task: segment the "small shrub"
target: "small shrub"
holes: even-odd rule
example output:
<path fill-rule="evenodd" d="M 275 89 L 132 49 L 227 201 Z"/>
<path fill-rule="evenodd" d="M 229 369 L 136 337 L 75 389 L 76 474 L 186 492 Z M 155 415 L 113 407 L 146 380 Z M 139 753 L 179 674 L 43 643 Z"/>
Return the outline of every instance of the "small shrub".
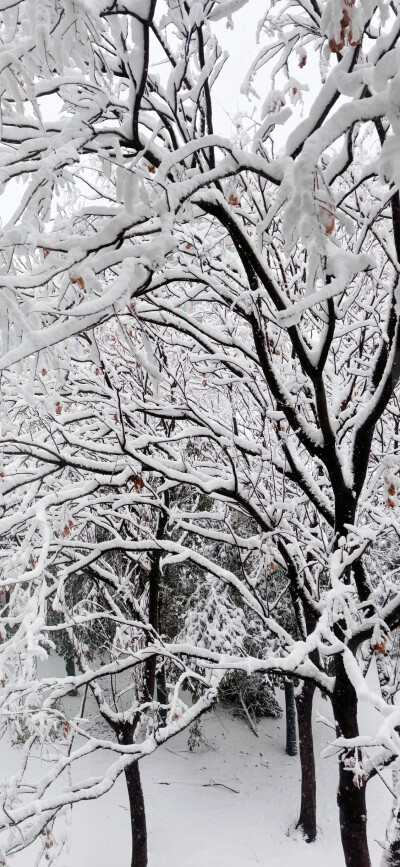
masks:
<path fill-rule="evenodd" d="M 256 720 L 262 717 L 270 717 L 277 718 L 282 715 L 282 710 L 275 696 L 274 689 L 269 680 L 265 675 L 258 673 L 249 676 L 239 671 L 232 671 L 223 681 L 219 691 L 219 697 L 222 704 L 233 708 L 236 714 L 241 715 L 245 714 L 243 707 L 243 702 L 249 714 Z"/>

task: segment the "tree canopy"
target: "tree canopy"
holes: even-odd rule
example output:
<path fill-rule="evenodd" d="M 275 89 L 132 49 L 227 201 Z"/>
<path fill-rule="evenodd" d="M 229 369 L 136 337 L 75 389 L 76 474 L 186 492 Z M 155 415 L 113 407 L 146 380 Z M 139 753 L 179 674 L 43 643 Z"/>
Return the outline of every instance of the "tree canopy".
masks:
<path fill-rule="evenodd" d="M 1 714 L 16 725 L 22 714 L 27 733 L 20 787 L 34 743 L 54 737 L 54 724 L 66 724 L 86 740 L 70 744 L 30 797 L 18 805 L 19 785 L 4 789 L 4 830 L 15 824 L 24 831 L 3 845 L 11 852 L 30 843 L 67 804 L 102 794 L 131 763 L 189 724 L 216 700 L 218 683 L 228 670 L 294 676 L 332 701 L 339 755 L 339 804 L 345 864 L 369 867 L 364 786 L 377 769 L 399 758 L 398 711 L 388 695 L 377 696 L 365 680 L 365 659 L 389 650 L 400 616 L 396 564 L 387 560 L 398 539 L 400 178 L 398 169 L 400 90 L 399 3 L 333 0 L 265 3 L 257 31 L 259 45 L 240 90 L 248 108 L 232 118 L 232 134 L 223 136 L 214 83 L 236 61 L 226 53 L 221 21 L 230 26 L 259 5 L 251 0 L 80 0 L 0 0 L 1 176 L 8 212 L 0 235 L 2 444 L 1 493 Z M 92 691 L 102 715 L 117 737 L 102 738 L 61 715 L 57 702 L 72 686 Z M 99 745 L 111 752 L 110 766 L 103 778 L 52 789 L 53 780 Z M 36 668 L 58 635 L 64 636 L 80 672 L 68 678 L 49 678 Z M 358 729 L 357 708 L 360 700 L 372 703 L 382 715 L 382 726 L 371 737 Z M 166 612 L 177 586 L 187 588 L 179 629 Z M 167 671 L 168 693 L 161 702 L 154 691 L 159 671 Z M 364 746 L 378 748 L 373 766 L 361 757 Z M 181 688 L 190 683 L 194 702 L 185 702 Z"/>

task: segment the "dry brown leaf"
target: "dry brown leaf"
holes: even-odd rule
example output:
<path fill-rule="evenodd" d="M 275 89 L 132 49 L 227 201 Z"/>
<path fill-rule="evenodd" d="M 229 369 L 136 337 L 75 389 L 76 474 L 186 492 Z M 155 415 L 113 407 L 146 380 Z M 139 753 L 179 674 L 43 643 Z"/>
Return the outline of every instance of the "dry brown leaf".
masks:
<path fill-rule="evenodd" d="M 136 494 L 137 493 L 141 492 L 140 491 L 144 486 L 144 482 L 141 476 L 136 474 L 134 474 L 130 479 L 131 483 L 133 483 Z"/>
<path fill-rule="evenodd" d="M 329 47 L 332 53 L 338 53 L 343 49 L 344 45 L 344 33 L 342 39 L 342 33 L 341 35 L 340 42 L 335 42 L 337 41 L 333 38 L 329 40 Z"/>
<path fill-rule="evenodd" d="M 80 276 L 76 277 L 70 276 L 70 282 L 75 285 L 75 284 L 79 286 L 79 288 L 83 291 L 85 288 L 85 284 L 83 278 Z"/>
<path fill-rule="evenodd" d="M 375 643 L 375 644 L 371 646 L 375 653 L 380 654 L 385 654 L 386 652 L 386 638 L 382 637 L 380 642 Z"/>
<path fill-rule="evenodd" d="M 345 8 L 341 21 L 341 25 L 342 31 L 349 26 L 350 22 L 350 18 L 346 8 Z"/>

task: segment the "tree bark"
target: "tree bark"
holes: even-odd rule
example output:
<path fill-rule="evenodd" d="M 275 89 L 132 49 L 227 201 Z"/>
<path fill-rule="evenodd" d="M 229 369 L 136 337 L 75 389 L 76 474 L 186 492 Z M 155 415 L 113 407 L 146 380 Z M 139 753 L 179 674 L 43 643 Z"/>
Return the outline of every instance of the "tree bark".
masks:
<path fill-rule="evenodd" d="M 149 575 L 149 610 L 148 615 L 149 623 L 153 628 L 155 632 L 158 632 L 160 624 L 159 607 L 160 601 L 161 573 L 160 564 L 162 549 L 153 551 L 151 558 L 151 565 Z M 153 701 L 156 688 L 157 657 L 154 655 L 145 661 L 145 671 L 144 678 L 148 700 Z M 165 531 L 168 521 L 167 513 L 162 511 L 159 516 L 156 533 L 156 539 L 161 541 L 164 537 Z M 164 501 L 167 507 L 169 504 L 169 496 L 167 491 L 164 496 Z M 148 642 L 151 643 L 153 639 L 153 635 L 149 632 L 148 637 Z"/>
<path fill-rule="evenodd" d="M 317 832 L 316 813 L 316 785 L 315 762 L 313 745 L 312 714 L 313 698 L 316 687 L 311 683 L 304 683 L 296 697 L 301 773 L 301 803 L 299 820 L 296 827 L 301 829 L 306 841 L 310 843 L 316 839 Z"/>
<path fill-rule="evenodd" d="M 156 697 L 158 702 L 163 705 L 167 704 L 168 700 L 168 691 L 166 682 L 165 667 L 163 666 L 156 676 Z M 165 727 L 167 722 L 167 710 L 160 708 L 159 711 L 159 721 L 160 727 Z"/>
<path fill-rule="evenodd" d="M 284 682 L 286 721 L 286 752 L 289 756 L 293 756 L 297 755 L 296 715 L 293 680 L 287 679 Z"/>
<path fill-rule="evenodd" d="M 125 769 L 125 775 L 128 793 L 130 814 L 132 850 L 131 867 L 147 867 L 148 862 L 147 851 L 147 831 L 145 807 L 138 760 Z M 156 633 L 159 628 L 159 600 L 161 580 L 161 572 L 160 568 L 161 550 L 157 550 L 152 553 L 149 577 L 149 602 L 148 619 L 150 624 Z M 157 659 L 155 655 L 148 658 L 144 664 L 144 695 L 140 696 L 141 700 L 153 701 L 156 688 L 157 676 Z M 140 721 L 138 716 L 133 722 L 124 724 L 116 733 L 123 744 L 132 744 L 136 728 Z M 167 520 L 167 513 L 161 511 L 157 522 L 156 539 L 163 539 Z M 167 506 L 169 502 L 168 493 L 164 498 Z M 148 639 L 149 643 L 154 639 L 150 632 Z"/>
<path fill-rule="evenodd" d="M 362 782 L 351 769 L 360 759 L 360 750 L 349 749 L 341 752 L 339 759 L 339 782 L 337 799 L 339 808 L 340 829 L 346 867 L 371 867 L 367 838 L 367 816 L 365 787 Z M 336 725 L 337 735 L 352 738 L 358 736 L 357 707 L 357 696 L 344 668 L 342 655 L 338 655 L 336 659 L 336 681 L 332 701 Z"/>
<path fill-rule="evenodd" d="M 128 793 L 130 811 L 131 831 L 132 853 L 131 867 L 147 867 L 148 862 L 147 849 L 147 831 L 144 801 L 139 768 L 139 762 L 135 761 L 125 769 L 125 775 Z"/>
<path fill-rule="evenodd" d="M 66 670 L 67 676 L 75 677 L 76 671 L 75 660 L 73 656 L 69 656 L 65 661 L 66 666 Z M 78 693 L 76 687 L 72 687 L 68 692 L 68 695 L 72 696 L 76 696 Z"/>

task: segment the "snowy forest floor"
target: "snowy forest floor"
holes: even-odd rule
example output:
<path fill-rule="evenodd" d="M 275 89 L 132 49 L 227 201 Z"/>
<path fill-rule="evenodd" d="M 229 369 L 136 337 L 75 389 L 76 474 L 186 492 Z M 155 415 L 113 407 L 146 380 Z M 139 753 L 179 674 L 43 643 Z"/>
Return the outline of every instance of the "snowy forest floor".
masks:
<path fill-rule="evenodd" d="M 310 845 L 287 831 L 298 819 L 300 779 L 299 758 L 285 755 L 285 719 L 263 719 L 258 726 L 259 738 L 255 737 L 244 720 L 217 706 L 201 720 L 204 742 L 192 752 L 188 748 L 186 732 L 178 736 L 140 763 L 147 813 L 149 844 L 149 867 L 173 867 L 178 863 L 189 867 L 244 867 L 257 864 L 267 867 L 322 867 L 339 867 L 344 864 L 340 841 L 336 800 L 337 762 L 335 757 L 321 758 L 321 751 L 334 734 L 324 723 L 314 723 L 318 781 L 318 840 Z M 75 806 L 73 810 L 71 847 L 61 858 L 60 867 L 130 867 L 129 819 L 124 779 L 120 778 L 112 791 L 99 800 Z M 383 840 L 390 809 L 391 796 L 381 779 L 375 777 L 368 785 L 368 819 L 370 846 L 374 867 L 378 867 L 383 852 L 376 840 Z M 12 753 L 3 740 L 0 744 L 1 776 L 8 774 L 12 766 Z M 31 848 L 13 859 L 11 867 L 33 867 L 35 859 Z M 107 757 L 98 752 L 84 768 L 89 773 L 98 773 L 107 763 Z M 318 711 L 325 717 L 331 719 L 328 702 L 319 697 L 315 703 L 314 719 Z M 361 731 L 368 731 L 373 723 L 373 711 L 362 708 Z M 69 698 L 70 702 L 79 706 L 79 698 Z M 284 695 L 277 693 L 281 704 Z"/>

